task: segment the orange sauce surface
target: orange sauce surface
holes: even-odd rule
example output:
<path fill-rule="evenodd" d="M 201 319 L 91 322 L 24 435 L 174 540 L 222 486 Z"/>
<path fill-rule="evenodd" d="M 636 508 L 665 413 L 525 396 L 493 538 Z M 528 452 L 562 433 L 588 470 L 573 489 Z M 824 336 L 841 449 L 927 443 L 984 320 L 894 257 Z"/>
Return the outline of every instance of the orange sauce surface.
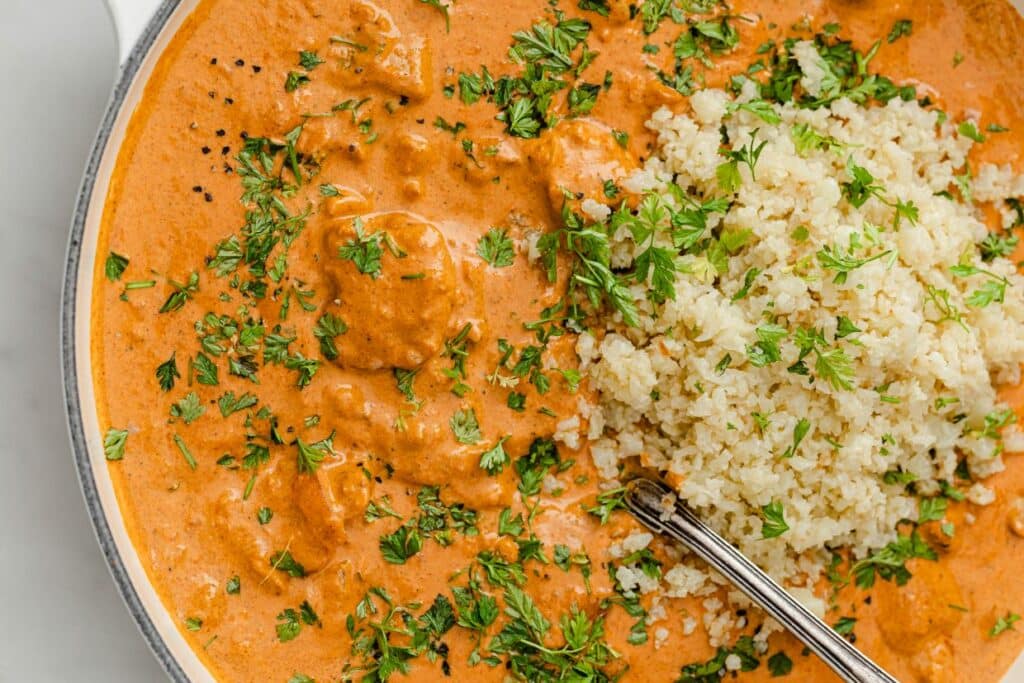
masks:
<path fill-rule="evenodd" d="M 155 287 L 127 291 L 98 270 L 93 310 L 93 357 L 101 423 L 129 430 L 126 455 L 109 466 L 134 543 L 167 608 L 213 673 L 222 680 L 282 682 L 300 672 L 320 682 L 340 680 L 352 654 L 346 619 L 371 587 L 384 586 L 397 603 L 430 602 L 467 581 L 463 571 L 482 550 L 515 559 L 516 544 L 496 531 L 501 510 L 524 511 L 513 466 L 492 477 L 479 467 L 480 455 L 500 440 L 513 461 L 577 413 L 579 397 L 557 371 L 543 396 L 524 379 L 516 388 L 527 402 L 522 413 L 507 408 L 508 389 L 486 380 L 499 363 L 499 338 L 520 349 L 536 341 L 524 325 L 560 299 L 565 281 L 553 285 L 522 254 L 527 230 L 550 230 L 560 224 L 561 186 L 590 193 L 600 177 L 621 176 L 651 151 L 654 139 L 642 125 L 661 104 L 684 112 L 686 99 L 660 84 L 646 64 L 668 65 L 678 26 L 667 20 L 654 36 L 644 36 L 625 3 L 613 0 L 607 19 L 564 0 L 559 9 L 593 22 L 588 46 L 599 53 L 587 73 L 593 83 L 609 71 L 614 79 L 587 118 L 564 121 L 532 141 L 508 137 L 492 103 L 460 103 L 457 74 L 487 65 L 495 76 L 517 71 L 506 54 L 513 33 L 551 15 L 548 0 L 457 0 L 448 33 L 438 10 L 416 0 L 203 0 L 159 60 L 123 145 L 107 203 L 99 254 L 113 250 L 131 259 L 123 281 L 156 280 Z M 997 681 L 1024 647 L 1024 628 L 989 638 L 991 625 L 1008 611 L 1024 612 L 1024 539 L 1008 525 L 1024 492 L 1024 462 L 1009 455 L 1006 472 L 988 480 L 999 496 L 991 507 L 951 506 L 959 534 L 937 563 L 917 562 L 907 587 L 843 588 L 835 613 L 857 617 L 857 644 L 901 680 Z M 746 67 L 759 43 L 795 34 L 791 27 L 807 13 L 816 29 L 833 20 L 864 51 L 899 19 L 913 19 L 913 36 L 882 47 L 873 67 L 898 82 L 915 82 L 956 120 L 971 111 L 1011 129 L 980 146 L 976 160 L 1009 162 L 1022 172 L 1024 52 L 1017 46 L 1024 22 L 1002 1 L 743 0 L 731 11 L 757 20 L 739 23 L 741 46 L 706 75 L 711 85 Z M 310 209 L 305 228 L 288 247 L 288 271 L 259 298 L 248 297 L 204 264 L 246 221 L 236 158 L 247 137 L 280 137 L 305 121 L 297 151 L 320 168 L 287 202 L 295 214 Z M 565 492 L 540 494 L 532 527 L 550 554 L 555 543 L 586 553 L 592 564 L 589 593 L 578 569 L 527 561 L 528 590 L 553 624 L 575 604 L 594 615 L 611 592 L 608 546 L 637 528 L 623 512 L 603 526 L 581 509 L 598 493 L 598 478 L 586 451 L 560 447 L 560 458 L 576 462 L 557 477 Z M 621 656 L 608 667 L 633 681 L 675 680 L 682 666 L 714 655 L 701 628 L 684 636 L 681 616 L 702 614 L 698 600 L 669 600 L 668 618 L 655 624 L 671 632 L 665 645 L 627 643 L 634 620 L 619 607 L 607 610 L 607 641 Z M 245 356 L 237 336 L 222 342 L 217 386 L 197 381 L 198 321 L 209 313 L 262 323 L 265 335 L 293 337 L 288 353 L 322 361 L 307 388 L 296 387 L 297 370 L 260 360 L 258 383 L 229 372 L 228 360 Z M 386 496 L 402 520 L 417 514 L 417 493 L 436 485 L 445 504 L 462 503 L 478 513 L 476 536 L 456 532 L 449 547 L 431 540 L 402 566 L 382 560 L 378 538 L 402 525 L 397 518 L 364 521 L 366 505 Z M 366 233 L 387 230 L 403 257 L 384 246 L 378 278 L 335 256 L 356 234 L 355 215 Z M 452 680 L 503 680 L 506 668 L 466 664 L 476 641 L 457 627 L 444 636 Z M 492 227 L 506 228 L 518 244 L 513 266 L 493 268 L 476 254 L 478 240 Z M 832 674 L 788 635 L 776 635 L 768 652 L 787 651 L 794 663 L 793 680 L 833 680 Z M 455 396 L 445 343 L 470 323 L 464 381 L 472 391 Z M 279 642 L 277 615 L 308 600 L 320 619 L 288 642 Z M 337 359 L 325 360 L 313 327 L 326 312 L 343 318 L 349 330 L 335 338 Z M 473 409 L 482 432 L 477 445 L 455 442 L 448 421 L 456 411 Z M 333 433 L 333 451 L 313 472 L 301 471 L 296 440 L 313 444 Z M 327 62 L 307 72 L 310 82 L 288 93 L 283 86 L 301 50 L 315 51 Z M 199 273 L 199 288 L 177 312 L 156 312 L 191 272 Z M 217 401 L 227 391 L 258 396 L 259 404 L 223 418 Z M 574 367 L 572 334 L 550 340 L 550 367 Z M 191 390 L 206 411 L 190 425 L 167 410 Z M 161 391 L 153 371 L 174 353 L 181 376 L 170 393 Z M 420 657 L 410 663 L 413 680 L 439 680 L 443 664 Z M 396 387 L 394 368 L 417 369 L 413 404 Z M 285 549 L 306 571 L 301 579 L 274 568 L 271 558 Z M 357 115 L 302 116 L 366 98 Z M 267 447 L 267 460 L 252 468 L 241 465 L 249 442 Z M 330 40 L 335 35 L 360 44 L 387 46 L 384 56 Z M 609 128 L 629 133 L 628 150 L 607 144 Z M 279 439 L 270 438 L 271 421 L 256 413 L 265 406 L 273 414 Z M 1024 395 L 1012 388 L 1005 396 L 1020 413 Z M 439 119 L 466 127 L 456 134 L 433 125 Z M 176 435 L 197 463 L 193 470 L 181 453 Z M 764 662 L 748 679 L 771 677 Z M 241 589 L 229 594 L 224 587 L 237 575 Z M 340 196 L 323 197 L 321 184 L 332 185 Z M 655 56 L 641 51 L 647 42 L 662 46 Z M 263 507 L 274 513 L 266 524 L 257 519 Z M 472 158 L 461 141 L 473 140 Z"/>

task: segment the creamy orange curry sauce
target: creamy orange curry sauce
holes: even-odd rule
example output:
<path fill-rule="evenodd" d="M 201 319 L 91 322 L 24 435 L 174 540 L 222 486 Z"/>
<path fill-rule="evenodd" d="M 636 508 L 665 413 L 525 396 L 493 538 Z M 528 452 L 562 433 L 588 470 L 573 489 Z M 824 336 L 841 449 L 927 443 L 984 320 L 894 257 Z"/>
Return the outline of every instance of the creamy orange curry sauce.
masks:
<path fill-rule="evenodd" d="M 758 615 L 722 649 L 711 648 L 702 628 L 684 635 L 682 615 L 702 616 L 698 600 L 668 600 L 667 640 L 643 623 L 650 601 L 617 594 L 607 547 L 638 527 L 600 488 L 589 454 L 550 440 L 559 422 L 574 416 L 587 389 L 575 370 L 573 324 L 558 306 L 565 289 L 563 264 L 553 282 L 527 258 L 526 233 L 560 228 L 563 204 L 604 192 L 650 154 L 655 139 L 642 125 L 660 105 L 686 111 L 688 87 L 728 85 L 729 77 L 771 57 L 771 41 L 833 33 L 863 51 L 882 40 L 871 67 L 958 118 L 971 111 L 1010 129 L 978 147 L 976 160 L 1008 161 L 1023 171 L 1024 53 L 1019 47 L 1024 21 L 999 1 L 749 0 L 691 15 L 679 3 L 646 1 L 674 12 L 646 15 L 626 1 L 202 0 L 161 56 L 123 143 L 103 222 L 92 320 L 95 378 L 110 470 L 133 541 L 168 610 L 212 674 L 221 680 L 299 682 L 395 678 L 473 680 L 718 680 L 727 654 L 740 654 L 746 679 L 833 680 L 833 674 L 788 635 L 774 635 L 765 654 L 748 648 Z M 997 681 L 1024 647 L 1024 627 L 992 635 L 994 623 L 1024 609 L 1022 510 L 1024 462 L 1010 457 L 1007 471 L 991 480 L 999 499 L 987 508 L 953 503 L 948 516 L 963 529 L 951 540 L 924 526 L 940 557 L 909 562 L 910 582 L 838 586 L 829 621 L 852 616 L 856 644 L 903 681 Z M 728 29 L 720 38 L 699 35 L 709 57 L 676 69 L 672 44 L 691 22 L 711 20 Z M 513 33 L 562 23 L 572 41 L 512 61 Z M 550 97 L 502 93 L 502 77 L 519 78 L 542 62 L 561 84 Z M 656 541 L 646 565 L 656 572 L 666 549 Z M 1020 410 L 1024 395 L 1010 387 L 1005 397 Z M 557 472 L 565 490 L 551 490 L 548 474 Z"/>

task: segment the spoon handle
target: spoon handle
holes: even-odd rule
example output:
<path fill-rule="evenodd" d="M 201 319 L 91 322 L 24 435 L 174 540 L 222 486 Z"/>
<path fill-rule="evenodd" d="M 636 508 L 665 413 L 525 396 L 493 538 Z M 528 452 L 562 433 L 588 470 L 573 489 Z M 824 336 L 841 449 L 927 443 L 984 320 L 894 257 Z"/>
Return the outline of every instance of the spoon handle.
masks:
<path fill-rule="evenodd" d="M 774 581 L 679 502 L 666 506 L 666 499 L 676 500 L 671 489 L 650 479 L 640 478 L 628 483 L 625 503 L 631 513 L 653 531 L 668 535 L 683 543 L 702 559 L 727 578 L 755 603 L 792 633 L 848 683 L 898 683 L 895 679 L 809 611 Z"/>

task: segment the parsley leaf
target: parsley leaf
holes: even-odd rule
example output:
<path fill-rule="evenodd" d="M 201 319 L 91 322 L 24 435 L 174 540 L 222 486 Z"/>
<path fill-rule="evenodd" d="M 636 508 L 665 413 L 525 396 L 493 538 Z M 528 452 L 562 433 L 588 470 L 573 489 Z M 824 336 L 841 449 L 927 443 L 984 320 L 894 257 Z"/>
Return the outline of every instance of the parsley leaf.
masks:
<path fill-rule="evenodd" d="M 480 467 L 486 471 L 489 475 L 497 475 L 510 463 L 510 459 L 503 446 L 509 437 L 502 437 L 495 446 L 482 454 L 480 460 Z"/>
<path fill-rule="evenodd" d="M 814 350 L 818 357 L 815 366 L 815 371 L 818 376 L 826 380 L 837 390 L 852 390 L 855 373 L 853 367 L 852 360 L 840 347 L 835 347 L 826 351 Z"/>
<path fill-rule="evenodd" d="M 310 444 L 304 443 L 300 437 L 294 443 L 297 449 L 297 466 L 299 474 L 314 474 L 319 466 L 327 456 L 333 453 L 333 434 L 321 441 Z"/>
<path fill-rule="evenodd" d="M 783 504 L 778 501 L 773 501 L 766 505 L 762 506 L 761 513 L 763 519 L 762 534 L 762 539 L 769 539 L 779 537 L 790 529 L 784 518 L 784 511 Z"/>
<path fill-rule="evenodd" d="M 381 243 L 384 236 L 383 232 L 378 232 L 367 235 L 363 233 L 363 223 L 358 217 L 354 223 L 356 237 L 347 241 L 344 245 L 340 246 L 338 252 L 339 259 L 352 261 L 360 273 L 368 275 L 374 279 L 379 278 L 381 271 L 381 259 L 383 255 Z"/>
<path fill-rule="evenodd" d="M 514 244 L 508 235 L 507 229 L 491 228 L 486 234 L 479 239 L 477 247 L 477 254 L 492 266 L 497 268 L 511 266 L 515 258 Z"/>
<path fill-rule="evenodd" d="M 299 635 L 301 628 L 298 614 L 293 608 L 287 608 L 277 615 L 278 622 L 276 626 L 276 631 L 279 642 L 284 643 L 292 640 Z"/>
<path fill-rule="evenodd" d="M 273 512 L 271 508 L 263 506 L 258 509 L 257 514 L 257 520 L 260 525 L 266 525 L 272 520 L 273 516 Z"/>
<path fill-rule="evenodd" d="M 234 413 L 255 406 L 259 399 L 254 395 L 247 392 L 237 397 L 233 391 L 228 391 L 218 399 L 218 406 L 223 417 L 228 417 Z"/>
<path fill-rule="evenodd" d="M 295 71 L 290 71 L 286 78 L 284 87 L 287 92 L 292 93 L 300 87 L 309 83 L 310 79 L 309 76 L 301 72 Z"/>
<path fill-rule="evenodd" d="M 119 280 L 129 264 L 129 260 L 127 257 L 120 255 L 113 251 L 110 251 L 105 262 L 105 275 L 111 282 Z"/>
<path fill-rule="evenodd" d="M 474 409 L 470 408 L 456 411 L 449 421 L 450 427 L 454 435 L 456 440 L 460 443 L 471 445 L 478 443 L 482 438 L 482 436 Z"/>
<path fill-rule="evenodd" d="M 309 71 L 326 62 L 314 51 L 300 51 L 299 55 L 299 63 L 302 68 Z"/>
<path fill-rule="evenodd" d="M 195 471 L 199 465 L 184 440 L 179 435 L 174 434 L 173 439 L 179 451 L 182 455 L 191 470 Z"/>
<path fill-rule="evenodd" d="M 383 559 L 392 564 L 404 564 L 410 558 L 420 552 L 423 546 L 423 539 L 417 527 L 407 522 L 391 534 L 387 534 L 380 537 L 379 546 Z"/>
<path fill-rule="evenodd" d="M 902 37 L 908 37 L 912 34 L 913 24 L 911 20 L 904 19 L 900 20 L 897 20 L 893 25 L 887 38 L 888 43 L 891 44 L 895 42 Z"/>
<path fill-rule="evenodd" d="M 857 619 L 855 618 L 843 616 L 834 624 L 833 628 L 835 632 L 841 635 L 848 636 L 852 634 L 857 621 Z"/>
<path fill-rule="evenodd" d="M 801 443 L 810 431 L 811 427 L 811 423 L 805 418 L 801 418 L 794 427 L 793 438 L 793 443 L 784 453 L 781 457 L 785 459 L 793 457 L 796 453 Z"/>
<path fill-rule="evenodd" d="M 1014 630 L 1014 624 L 1021 620 L 1021 616 L 1012 612 L 1008 612 L 1005 617 L 1000 617 L 989 632 L 989 636 L 993 638 L 1009 630 Z"/>
<path fill-rule="evenodd" d="M 919 514 L 918 523 L 922 524 L 933 521 L 939 521 L 943 519 L 946 513 L 948 505 L 948 500 L 943 496 L 930 498 L 921 498 L 919 501 Z"/>
<path fill-rule="evenodd" d="M 773 677 L 781 677 L 789 675 L 793 668 L 793 662 L 785 653 L 780 651 L 769 658 L 767 663 L 768 669 Z"/>
<path fill-rule="evenodd" d="M 337 358 L 339 354 L 335 343 L 335 338 L 347 332 L 348 328 L 347 324 L 339 317 L 328 312 L 323 314 L 318 320 L 314 330 L 314 336 L 319 340 L 320 348 L 322 355 L 329 360 L 333 360 Z"/>
<path fill-rule="evenodd" d="M 521 535 L 525 529 L 525 525 L 522 514 L 517 514 L 515 518 L 511 517 L 511 508 L 504 508 L 501 512 L 499 516 L 498 530 L 499 536 L 509 536 L 516 537 Z"/>
<path fill-rule="evenodd" d="M 960 136 L 968 138 L 976 143 L 982 143 L 986 141 L 986 136 L 979 131 L 975 123 L 969 120 L 965 120 L 958 125 L 957 130 Z"/>
<path fill-rule="evenodd" d="M 202 405 L 198 396 L 195 392 L 189 392 L 187 395 L 171 406 L 170 411 L 171 416 L 176 418 L 181 417 L 187 425 L 192 423 L 206 412 L 206 407 Z"/>
<path fill-rule="evenodd" d="M 583 506 L 585 511 L 597 517 L 602 525 L 607 523 L 610 519 L 613 512 L 617 510 L 628 510 L 625 503 L 626 487 L 620 487 L 612 490 L 602 492 L 597 496 L 596 505 L 592 506 Z"/>
<path fill-rule="evenodd" d="M 107 460 L 112 461 L 122 460 L 124 456 L 126 441 L 129 434 L 127 430 L 119 430 L 112 427 L 106 431 L 103 444 L 105 456 Z"/>
<path fill-rule="evenodd" d="M 908 536 L 900 534 L 897 539 L 868 557 L 853 564 L 852 570 L 857 586 L 864 589 L 870 589 L 875 583 L 876 575 L 887 581 L 895 581 L 897 585 L 902 586 L 911 578 L 911 573 L 904 566 L 909 559 L 919 558 L 934 561 L 938 559 L 936 554 L 921 537 L 916 529 Z"/>
<path fill-rule="evenodd" d="M 450 32 L 450 17 L 448 5 L 442 3 L 441 0 L 418 0 L 422 3 L 435 8 L 442 14 L 445 22 L 446 31 Z"/>
<path fill-rule="evenodd" d="M 181 377 L 176 362 L 175 354 L 173 352 L 171 357 L 166 361 L 158 366 L 155 373 L 161 389 L 165 392 L 172 390 L 175 384 L 175 380 Z"/>
<path fill-rule="evenodd" d="M 272 569 L 288 574 L 291 578 L 304 578 L 306 575 L 306 571 L 302 564 L 298 563 L 292 556 L 288 550 L 275 552 L 270 558 L 269 562 Z"/>

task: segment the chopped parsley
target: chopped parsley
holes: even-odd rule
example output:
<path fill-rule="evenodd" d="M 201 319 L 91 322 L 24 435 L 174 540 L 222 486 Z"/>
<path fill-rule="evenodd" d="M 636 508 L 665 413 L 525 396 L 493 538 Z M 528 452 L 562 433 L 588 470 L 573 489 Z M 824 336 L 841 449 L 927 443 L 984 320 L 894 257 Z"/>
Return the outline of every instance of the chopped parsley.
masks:
<path fill-rule="evenodd" d="M 753 639 L 749 636 L 741 636 L 733 647 L 719 647 L 712 658 L 704 662 L 697 662 L 683 666 L 677 683 L 710 683 L 721 680 L 726 673 L 726 661 L 731 656 L 739 657 L 740 663 L 740 670 L 744 672 L 754 671 L 761 665 Z"/>
<path fill-rule="evenodd" d="M 514 242 L 509 238 L 507 229 L 491 228 L 478 242 L 476 251 L 479 256 L 492 266 L 498 268 L 511 266 L 515 258 Z"/>
<path fill-rule="evenodd" d="M 805 92 L 800 84 L 804 75 L 799 63 L 790 52 L 798 40 L 792 37 L 779 44 L 772 43 L 766 50 L 767 58 L 760 58 L 761 68 L 768 70 L 768 77 L 760 84 L 761 97 L 768 101 L 782 103 L 791 102 L 805 108 L 821 108 L 843 97 L 861 105 L 873 100 L 883 104 L 897 97 L 908 101 L 916 98 L 916 89 L 912 86 L 898 86 L 890 78 L 871 72 L 871 64 L 883 41 L 877 41 L 865 54 L 856 50 L 851 41 L 841 39 L 827 31 L 814 36 L 814 45 L 821 59 L 820 64 L 825 73 L 821 91 L 816 95 Z"/>
<path fill-rule="evenodd" d="M 174 434 L 173 439 L 179 451 L 192 471 L 194 471 L 198 468 L 198 463 L 185 442 L 180 435 Z"/>
<path fill-rule="evenodd" d="M 785 520 L 783 504 L 778 501 L 774 501 L 761 507 L 761 514 L 763 522 L 762 529 L 762 538 L 767 539 L 776 538 L 789 531 L 789 527 Z"/>
<path fill-rule="evenodd" d="M 192 423 L 206 412 L 206 408 L 201 402 L 198 396 L 195 392 L 191 392 L 171 406 L 170 411 L 172 418 L 181 418 L 187 425 Z"/>
<path fill-rule="evenodd" d="M 120 430 L 112 427 L 107 430 L 105 435 L 103 444 L 105 457 L 109 461 L 117 461 L 124 458 L 126 441 L 129 434 L 127 430 Z"/>
<path fill-rule="evenodd" d="M 969 120 L 965 120 L 958 125 L 957 130 L 960 136 L 968 138 L 976 143 L 982 143 L 986 141 L 985 135 L 980 132 L 974 122 Z"/>
<path fill-rule="evenodd" d="M 498 441 L 496 445 L 482 454 L 480 460 L 480 467 L 490 475 L 497 475 L 510 463 L 510 459 L 504 448 L 504 443 L 510 437 L 503 437 Z"/>
<path fill-rule="evenodd" d="M 333 360 L 337 358 L 339 354 L 335 343 L 335 339 L 348 331 L 348 326 L 341 318 L 328 312 L 323 314 L 318 320 L 314 330 L 314 335 L 319 341 L 321 353 L 327 360 Z"/>
<path fill-rule="evenodd" d="M 319 466 L 327 456 L 333 453 L 333 432 L 328 438 L 315 443 L 307 444 L 299 437 L 294 443 L 297 450 L 297 469 L 300 474 L 314 474 Z"/>
<path fill-rule="evenodd" d="M 266 525 L 272 520 L 273 516 L 273 511 L 268 507 L 264 507 L 259 508 L 257 512 L 257 520 L 260 525 Z"/>
<path fill-rule="evenodd" d="M 792 671 L 793 667 L 793 661 L 787 656 L 785 652 L 780 651 L 770 657 L 767 662 L 768 669 L 773 677 L 781 677 L 789 675 Z"/>
<path fill-rule="evenodd" d="M 339 259 L 352 261 L 360 273 L 368 275 L 374 279 L 379 278 L 381 271 L 381 259 L 383 255 L 383 250 L 381 246 L 384 236 L 384 232 L 377 232 L 367 235 L 363 231 L 363 221 L 357 217 L 354 222 L 354 227 L 356 234 L 355 238 L 349 240 L 343 245 L 339 247 L 338 253 Z"/>
<path fill-rule="evenodd" d="M 305 70 L 309 71 L 326 62 L 314 51 L 304 51 L 299 52 L 299 65 Z"/>
<path fill-rule="evenodd" d="M 911 36 L 913 28 L 913 24 L 912 20 L 902 19 L 896 21 L 893 25 L 887 38 L 887 43 L 892 44 L 902 37 L 907 37 Z"/>
<path fill-rule="evenodd" d="M 876 576 L 888 581 L 893 581 L 900 586 L 905 585 L 912 575 L 904 564 L 909 560 L 917 558 L 934 561 L 938 559 L 934 550 L 922 539 L 917 530 L 913 530 L 910 535 L 899 534 L 896 540 L 866 558 L 855 563 L 851 569 L 858 588 L 869 589 L 875 584 Z"/>
<path fill-rule="evenodd" d="M 419 0 L 419 2 L 430 6 L 438 10 L 443 16 L 445 23 L 446 31 L 450 31 L 450 21 L 449 6 L 440 0 Z"/>
<path fill-rule="evenodd" d="M 228 391 L 218 399 L 218 406 L 222 416 L 226 418 L 235 413 L 253 407 L 257 404 L 259 399 L 254 395 L 247 392 L 237 397 L 233 391 Z"/>
<path fill-rule="evenodd" d="M 478 443 L 482 437 L 474 408 L 457 410 L 449 421 L 450 428 L 456 440 L 460 443 L 470 445 Z"/>
<path fill-rule="evenodd" d="M 282 572 L 293 578 L 303 578 L 307 575 L 305 568 L 293 558 L 290 551 L 286 550 L 275 552 L 270 558 L 269 562 L 272 569 Z"/>
<path fill-rule="evenodd" d="M 198 290 L 199 278 L 198 273 L 192 272 L 184 285 L 173 280 L 167 280 L 174 289 L 165 302 L 158 311 L 161 313 L 166 313 L 178 311 L 184 307 L 185 303 L 191 299 Z"/>
<path fill-rule="evenodd" d="M 851 617 L 843 616 L 833 625 L 833 629 L 840 635 L 847 636 L 852 636 L 854 629 L 858 619 Z"/>
<path fill-rule="evenodd" d="M 287 76 L 284 85 L 285 91 L 290 93 L 307 84 L 311 81 L 307 74 L 297 71 L 290 71 Z"/>
<path fill-rule="evenodd" d="M 155 373 L 162 391 L 167 392 L 171 391 L 175 384 L 175 380 L 181 377 L 176 362 L 175 353 L 172 353 L 171 357 L 166 361 L 158 366 Z"/>
<path fill-rule="evenodd" d="M 797 452 L 800 445 L 811 429 L 811 423 L 805 418 L 800 418 L 794 428 L 792 445 L 788 447 L 781 458 L 787 459 L 793 457 Z"/>
<path fill-rule="evenodd" d="M 111 250 L 106 258 L 104 271 L 106 278 L 112 282 L 119 280 L 126 269 L 129 263 L 128 257 L 123 256 Z"/>
<path fill-rule="evenodd" d="M 985 276 L 986 279 L 979 288 L 973 291 L 966 300 L 967 305 L 972 307 L 983 308 L 995 303 L 1004 303 L 1006 289 L 1010 284 L 1007 279 L 992 272 L 969 264 L 962 263 L 951 268 L 950 271 L 955 277 L 966 278 L 979 275 Z"/>
<path fill-rule="evenodd" d="M 445 341 L 442 356 L 452 361 L 451 367 L 443 370 L 444 375 L 453 381 L 452 392 L 457 396 L 462 397 L 472 389 L 462 381 L 467 378 L 466 361 L 468 354 L 469 335 L 473 328 L 471 323 L 466 323 L 454 337 Z"/>
<path fill-rule="evenodd" d="M 1005 616 L 999 618 L 990 630 L 988 636 L 994 638 L 1007 631 L 1014 630 L 1014 624 L 1021 620 L 1021 616 L 1012 612 L 1008 612 Z"/>

